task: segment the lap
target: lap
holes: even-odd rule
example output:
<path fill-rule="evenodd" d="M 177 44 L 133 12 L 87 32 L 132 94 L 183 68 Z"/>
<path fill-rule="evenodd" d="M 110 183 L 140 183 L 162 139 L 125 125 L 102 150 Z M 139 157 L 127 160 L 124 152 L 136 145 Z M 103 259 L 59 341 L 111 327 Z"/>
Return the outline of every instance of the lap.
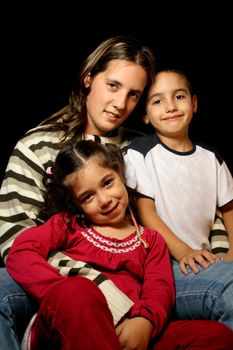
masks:
<path fill-rule="evenodd" d="M 24 295 L 26 294 L 22 288 L 17 284 L 7 271 L 8 270 L 4 267 L 3 267 L 1 268 L 0 269 L 0 302 L 5 298 L 9 297 L 15 294 L 21 296 L 19 295 Z"/>
<path fill-rule="evenodd" d="M 202 320 L 191 320 L 187 321 L 183 320 L 184 321 L 178 321 L 170 322 L 162 333 L 155 341 L 154 346 L 152 346 L 152 349 L 159 350 L 170 349 L 168 350 L 184 349 L 195 350 L 199 349 L 212 350 L 231 350 L 233 341 L 233 332 L 226 326 L 216 321 Z"/>
<path fill-rule="evenodd" d="M 7 305 L 10 309 L 12 314 L 18 315 L 25 312 L 30 314 L 35 312 L 38 307 L 37 303 L 31 298 L 27 294 L 13 278 L 11 277 L 6 268 L 0 268 L 0 306 L 2 305 L 4 307 Z"/>
<path fill-rule="evenodd" d="M 221 320 L 232 326 L 232 318 L 233 302 L 232 298 L 233 292 L 233 261 L 228 261 L 222 260 L 211 265 L 206 269 L 202 269 L 200 266 L 200 273 L 194 274 L 189 267 L 189 273 L 186 277 L 180 269 L 179 265 L 176 261 L 172 261 L 173 270 L 175 282 L 176 295 L 175 316 L 180 319 L 206 319 Z"/>
<path fill-rule="evenodd" d="M 174 276 L 176 288 L 176 293 L 190 292 L 191 293 L 199 293 L 202 291 L 206 292 L 211 291 L 214 295 L 218 296 L 222 292 L 222 288 L 225 288 L 227 284 L 233 284 L 233 261 L 229 260 L 218 261 L 210 266 L 206 269 L 204 269 L 199 265 L 199 273 L 194 274 L 188 266 L 189 273 L 186 277 L 180 269 L 179 264 L 173 260 L 172 265 Z"/>
<path fill-rule="evenodd" d="M 21 339 L 26 327 L 32 316 L 38 308 L 37 303 L 28 296 L 25 292 L 14 280 L 9 274 L 5 268 L 0 268 L 0 326 L 2 333 L 4 327 L 5 333 L 11 335 L 13 329 L 17 334 L 18 338 Z"/>

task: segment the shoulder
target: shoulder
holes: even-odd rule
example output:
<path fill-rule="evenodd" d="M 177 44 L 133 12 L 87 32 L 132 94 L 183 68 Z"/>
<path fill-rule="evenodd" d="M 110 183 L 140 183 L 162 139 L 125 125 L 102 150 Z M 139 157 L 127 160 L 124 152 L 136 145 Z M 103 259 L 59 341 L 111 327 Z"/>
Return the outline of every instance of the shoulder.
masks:
<path fill-rule="evenodd" d="M 121 133 L 122 137 L 123 138 L 131 140 L 135 138 L 135 137 L 144 136 L 145 136 L 145 133 L 138 131 L 139 130 L 123 127 L 119 127 L 119 132 Z"/>
<path fill-rule="evenodd" d="M 118 142 L 120 146 L 122 153 L 125 154 L 129 145 L 132 141 L 134 138 L 139 137 L 144 135 L 144 133 L 142 133 L 136 130 L 128 128 L 123 127 L 119 127 L 118 132 L 119 139 Z"/>
<path fill-rule="evenodd" d="M 218 150 L 214 147 L 205 143 L 199 142 L 196 145 L 196 147 L 200 149 L 207 154 L 214 156 L 217 160 L 220 165 L 222 165 L 224 161 L 223 157 L 221 155 Z"/>
<path fill-rule="evenodd" d="M 73 224 L 76 222 L 73 218 L 74 217 L 70 218 L 69 218 L 67 213 L 63 211 L 54 214 L 50 217 L 43 223 L 42 224 L 37 226 L 39 228 L 53 228 L 55 232 L 60 232 L 60 231 L 64 232 L 68 227 L 67 222 L 71 219 L 71 220 Z"/>
<path fill-rule="evenodd" d="M 159 247 L 166 246 L 166 244 L 165 240 L 161 234 L 157 231 L 151 228 L 145 227 L 143 227 L 143 236 L 149 244 L 149 246 L 154 245 L 156 245 L 157 248 L 160 249 Z"/>
<path fill-rule="evenodd" d="M 62 131 L 49 131 L 44 129 L 46 128 L 42 127 L 37 127 L 27 131 L 19 141 L 19 142 L 23 143 L 29 147 L 34 144 L 41 143 L 39 142 L 56 143 L 61 142 L 63 135 L 64 137 L 64 132 Z"/>
<path fill-rule="evenodd" d="M 33 176 L 37 178 L 39 172 L 42 177 L 45 169 L 54 161 L 57 154 L 61 146 L 60 145 L 63 136 L 63 132 L 59 131 L 46 131 L 41 127 L 37 127 L 26 132 L 22 138 L 17 142 L 9 159 L 7 167 L 8 170 L 12 170 L 14 174 L 18 173 L 25 174 L 29 172 L 33 171 Z"/>
<path fill-rule="evenodd" d="M 134 139 L 132 141 L 129 145 L 128 148 L 128 150 L 134 150 L 139 152 L 143 154 L 144 156 L 152 150 L 156 145 L 160 144 L 160 140 L 159 139 L 155 133 L 153 133 L 153 134 L 141 136 Z"/>
<path fill-rule="evenodd" d="M 39 159 L 43 164 L 50 160 L 54 160 L 56 155 L 60 148 L 60 144 L 64 135 L 64 131 L 48 131 L 41 127 L 37 127 L 26 132 L 22 138 L 18 141 L 13 151 L 13 155 L 20 158 L 24 159 L 29 158 L 35 162 Z"/>

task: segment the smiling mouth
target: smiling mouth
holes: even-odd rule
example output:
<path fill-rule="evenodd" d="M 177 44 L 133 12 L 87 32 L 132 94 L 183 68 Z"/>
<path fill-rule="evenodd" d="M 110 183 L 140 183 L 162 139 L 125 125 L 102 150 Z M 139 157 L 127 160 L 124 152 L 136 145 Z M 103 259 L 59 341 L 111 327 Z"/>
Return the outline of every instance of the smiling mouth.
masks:
<path fill-rule="evenodd" d="M 182 117 L 182 115 L 177 115 L 173 116 L 170 116 L 165 118 L 164 120 L 174 120 L 178 119 Z"/>
<path fill-rule="evenodd" d="M 115 114 L 109 111 L 104 110 L 106 111 L 105 112 L 108 117 L 108 118 L 116 120 L 116 119 L 120 119 L 120 118 L 119 114 Z"/>
<path fill-rule="evenodd" d="M 116 205 L 111 209 L 103 213 L 103 215 L 108 215 L 112 213 L 117 209 L 118 205 L 119 204 Z"/>

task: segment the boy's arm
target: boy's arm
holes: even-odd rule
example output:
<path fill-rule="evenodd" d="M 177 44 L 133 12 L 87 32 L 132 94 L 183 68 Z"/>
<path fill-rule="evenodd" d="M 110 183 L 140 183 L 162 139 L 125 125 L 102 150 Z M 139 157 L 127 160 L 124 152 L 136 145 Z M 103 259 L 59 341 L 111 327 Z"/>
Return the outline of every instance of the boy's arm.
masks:
<path fill-rule="evenodd" d="M 228 235 L 229 247 L 229 249 L 227 253 L 224 257 L 224 260 L 233 260 L 233 201 L 221 208 L 223 217 L 223 221 Z"/>
<path fill-rule="evenodd" d="M 211 253 L 206 250 L 194 250 L 188 245 L 176 236 L 157 214 L 156 212 L 154 200 L 147 197 L 141 196 L 139 195 L 137 199 L 137 211 L 141 222 L 143 226 L 155 229 L 163 236 L 167 244 L 169 251 L 173 258 L 177 260 L 183 273 L 187 275 L 189 273 L 185 266 L 189 265 L 193 271 L 193 272 L 198 273 L 199 271 L 196 262 L 198 262 L 203 268 L 207 268 L 209 264 L 214 262 L 220 258 Z"/>

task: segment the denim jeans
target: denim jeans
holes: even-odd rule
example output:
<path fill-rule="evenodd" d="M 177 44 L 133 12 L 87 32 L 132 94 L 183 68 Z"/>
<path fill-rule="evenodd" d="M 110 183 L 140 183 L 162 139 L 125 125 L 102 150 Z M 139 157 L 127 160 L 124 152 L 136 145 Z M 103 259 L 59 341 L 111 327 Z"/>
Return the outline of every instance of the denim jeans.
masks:
<path fill-rule="evenodd" d="M 211 265 L 207 269 L 203 269 L 199 266 L 200 273 L 194 274 L 189 267 L 189 275 L 185 276 L 181 271 L 177 262 L 173 260 L 172 265 L 174 274 L 176 291 L 176 317 L 179 319 L 206 319 L 219 321 L 225 324 L 233 330 L 233 261 L 219 261 Z"/>
<path fill-rule="evenodd" d="M 36 303 L 31 300 L 26 294 L 22 288 L 14 281 L 8 273 L 6 269 L 2 267 L 0 270 L 0 350 L 20 350 L 20 343 L 25 330 L 32 316 L 37 309 Z"/>
<path fill-rule="evenodd" d="M 31 330 L 31 339 L 30 336 L 27 343 L 33 350 L 52 349 L 64 349 L 68 350 L 81 349 L 110 350 L 119 350 L 123 348 L 132 348 L 127 346 L 121 346 L 114 327 L 113 317 L 108 306 L 107 301 L 101 291 L 95 283 L 81 276 L 77 276 L 65 279 L 50 288 L 42 302 Z M 178 320 L 173 322 L 169 322 L 162 332 L 152 340 L 151 345 L 148 349 L 159 350 L 170 349 L 168 350 L 187 349 L 232 350 L 233 338 L 233 332 L 226 326 L 219 322 L 206 320 Z M 154 335 L 158 334 L 159 330 L 155 328 Z"/>
<path fill-rule="evenodd" d="M 206 270 L 200 269 L 199 273 L 195 274 L 190 271 L 189 275 L 185 276 L 181 271 L 177 262 L 173 261 L 172 262 L 176 288 L 176 316 L 180 319 L 210 319 L 219 321 L 226 324 L 233 330 L 233 261 L 219 261 L 209 266 Z M 1 350 L 20 350 L 20 344 L 24 331 L 32 316 L 38 309 L 38 305 L 32 301 L 11 277 L 7 272 L 5 268 L 0 268 L 0 344 Z"/>

